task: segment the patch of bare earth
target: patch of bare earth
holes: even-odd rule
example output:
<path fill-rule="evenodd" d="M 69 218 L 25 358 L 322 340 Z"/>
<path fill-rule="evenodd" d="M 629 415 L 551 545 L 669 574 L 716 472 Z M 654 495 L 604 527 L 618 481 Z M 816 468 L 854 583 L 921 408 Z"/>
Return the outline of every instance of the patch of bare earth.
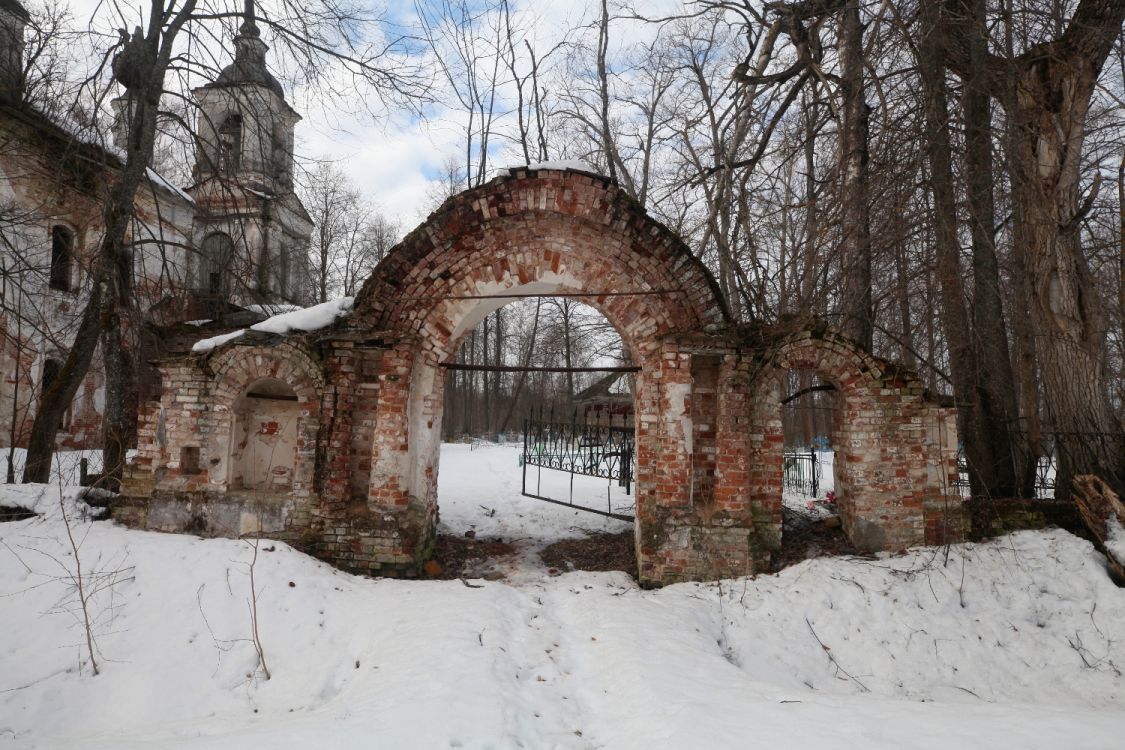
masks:
<path fill-rule="evenodd" d="M 477 577 L 476 573 L 492 561 L 508 558 L 514 558 L 518 551 L 515 546 L 500 539 L 484 539 L 444 534 L 440 534 L 436 537 L 432 559 L 424 566 L 427 577 L 435 579 L 446 580 L 468 577 Z"/>
<path fill-rule="evenodd" d="M 775 572 L 804 560 L 827 556 L 856 555 L 857 551 L 845 534 L 836 515 L 819 518 L 815 518 L 787 507 L 783 507 L 783 530 L 781 547 L 771 555 L 771 571 Z"/>
<path fill-rule="evenodd" d="M 539 552 L 542 560 L 549 568 L 561 572 L 567 572 L 575 570 L 590 571 L 624 571 L 635 578 L 637 571 L 633 530 L 616 534 L 593 533 L 584 538 L 559 541 L 548 546 Z"/>
<path fill-rule="evenodd" d="M 22 520 L 33 517 L 37 514 L 27 509 L 18 507 L 0 506 L 0 523 L 5 522 L 9 522 Z"/>
<path fill-rule="evenodd" d="M 432 560 L 425 567 L 426 578 L 442 580 L 465 578 L 503 578 L 499 570 L 517 564 L 522 546 L 495 538 L 482 539 L 440 533 L 436 538 Z M 590 533 L 583 538 L 558 541 L 547 546 L 537 553 L 551 575 L 575 571 L 622 571 L 635 578 L 637 571 L 633 530 L 617 533 Z M 857 551 L 840 528 L 838 516 L 819 518 L 788 508 L 783 508 L 783 525 L 782 546 L 771 555 L 771 573 L 805 560 L 827 556 L 858 555 Z"/>

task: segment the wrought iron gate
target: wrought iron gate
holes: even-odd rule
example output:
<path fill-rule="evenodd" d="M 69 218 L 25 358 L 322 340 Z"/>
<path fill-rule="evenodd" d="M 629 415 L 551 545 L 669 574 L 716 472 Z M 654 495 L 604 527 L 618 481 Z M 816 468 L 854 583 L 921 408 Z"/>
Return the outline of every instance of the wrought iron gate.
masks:
<path fill-rule="evenodd" d="M 599 477 L 616 482 L 627 494 L 631 493 L 635 447 L 635 429 L 626 425 L 626 416 L 600 420 L 579 422 L 575 413 L 570 421 L 557 421 L 552 417 L 544 419 L 541 411 L 539 420 L 527 418 L 524 423 L 523 448 L 521 463 L 523 472 L 521 493 L 525 496 L 626 521 L 634 521 L 634 516 L 616 512 L 612 508 L 607 481 L 606 510 L 573 503 L 573 475 Z M 528 467 L 538 467 L 540 479 L 542 468 L 571 473 L 569 501 L 540 495 L 541 482 L 535 477 L 535 492 L 529 490 Z"/>

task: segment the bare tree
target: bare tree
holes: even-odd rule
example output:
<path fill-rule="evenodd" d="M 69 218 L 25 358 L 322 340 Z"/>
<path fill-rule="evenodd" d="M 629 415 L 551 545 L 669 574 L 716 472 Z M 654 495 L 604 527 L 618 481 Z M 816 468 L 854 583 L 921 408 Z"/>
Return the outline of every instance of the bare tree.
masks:
<path fill-rule="evenodd" d="M 950 18 L 950 65 L 964 79 L 1003 103 L 1010 123 L 1009 169 L 1015 228 L 1030 286 L 1030 312 L 1043 399 L 1054 430 L 1063 435 L 1102 435 L 1105 439 L 1069 439 L 1062 456 L 1060 486 L 1065 488 L 1070 473 L 1097 472 L 1120 485 L 1125 479 L 1125 435 L 1110 403 L 1105 375 L 1106 314 L 1081 241 L 1081 226 L 1096 194 L 1096 185 L 1085 198 L 1080 191 L 1088 108 L 1100 74 L 1125 21 L 1125 0 L 1080 0 L 1061 34 L 1029 46 L 1016 56 L 997 56 L 972 46 L 980 33 L 970 13 Z"/>
<path fill-rule="evenodd" d="M 322 163 L 306 176 L 301 190 L 303 201 L 314 223 L 313 240 L 310 249 L 314 298 L 320 303 L 337 296 L 353 294 L 375 265 L 397 241 L 399 234 L 398 226 L 380 215 L 341 169 L 334 164 Z"/>

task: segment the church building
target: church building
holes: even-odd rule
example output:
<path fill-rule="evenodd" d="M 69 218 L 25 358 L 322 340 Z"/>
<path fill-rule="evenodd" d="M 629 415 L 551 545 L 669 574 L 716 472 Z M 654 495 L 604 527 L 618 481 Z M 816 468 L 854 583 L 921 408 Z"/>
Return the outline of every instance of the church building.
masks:
<path fill-rule="evenodd" d="M 134 258 L 134 284 L 142 326 L 138 341 L 144 361 L 175 351 L 208 332 L 244 325 L 309 300 L 310 284 L 307 255 L 312 222 L 294 191 L 294 127 L 301 117 L 285 101 L 284 90 L 265 64 L 267 50 L 250 4 L 233 43 L 233 60 L 210 82 L 195 89 L 197 144 L 190 185 L 177 186 L 151 168 L 137 194 L 129 236 Z M 0 0 L 0 447 L 25 445 L 40 391 L 62 365 L 86 301 L 90 267 L 103 232 L 103 199 L 124 164 L 120 149 L 130 104 L 128 93 L 111 102 L 116 117 L 112 133 L 104 134 L 35 103 L 25 77 L 24 36 L 31 16 L 17 0 Z M 99 448 L 104 395 L 102 366 L 96 360 L 59 428 L 59 448 Z M 154 383 L 142 368 L 140 383 L 142 401 Z"/>

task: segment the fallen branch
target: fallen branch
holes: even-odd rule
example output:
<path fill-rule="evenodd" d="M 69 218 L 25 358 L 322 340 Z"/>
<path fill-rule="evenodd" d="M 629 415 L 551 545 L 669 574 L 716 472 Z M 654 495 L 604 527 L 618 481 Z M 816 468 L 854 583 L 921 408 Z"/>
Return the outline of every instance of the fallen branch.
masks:
<path fill-rule="evenodd" d="M 807 616 L 805 619 L 810 631 L 830 661 L 836 668 L 838 674 L 841 673 L 854 682 L 866 693 L 871 691 L 859 680 L 844 669 L 831 652 L 831 649 L 820 639 Z"/>
<path fill-rule="evenodd" d="M 1111 576 L 1118 585 L 1125 586 L 1125 559 L 1120 559 L 1120 554 L 1110 547 L 1109 539 L 1110 518 L 1115 518 L 1116 522 L 1121 528 L 1125 528 L 1125 505 L 1109 485 L 1096 475 L 1077 475 L 1072 482 L 1072 495 L 1085 524 L 1106 553 Z"/>

